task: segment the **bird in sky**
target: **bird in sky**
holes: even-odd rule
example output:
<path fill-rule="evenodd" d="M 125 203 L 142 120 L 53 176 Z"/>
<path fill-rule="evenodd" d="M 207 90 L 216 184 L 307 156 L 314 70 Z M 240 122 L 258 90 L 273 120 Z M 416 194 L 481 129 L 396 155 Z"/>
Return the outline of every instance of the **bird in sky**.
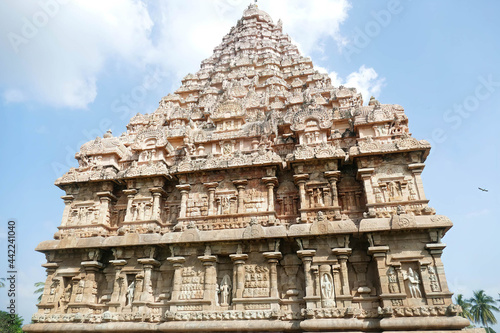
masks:
<path fill-rule="evenodd" d="M 489 192 L 487 191 L 489 190 L 485 189 L 478 187 L 478 189 L 484 192 Z"/>

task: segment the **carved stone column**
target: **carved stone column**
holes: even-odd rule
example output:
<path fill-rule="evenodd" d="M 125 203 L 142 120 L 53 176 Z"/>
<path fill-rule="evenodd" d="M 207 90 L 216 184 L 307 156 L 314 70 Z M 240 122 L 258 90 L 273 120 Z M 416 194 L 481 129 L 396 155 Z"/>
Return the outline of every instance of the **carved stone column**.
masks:
<path fill-rule="evenodd" d="M 418 199 L 421 200 L 426 200 L 425 194 L 422 181 L 421 175 L 426 164 L 422 163 L 415 163 L 413 164 L 408 165 L 408 169 L 411 170 L 414 176 L 416 188 L 418 193 Z"/>
<path fill-rule="evenodd" d="M 151 276 L 153 267 L 157 267 L 161 263 L 153 258 L 141 258 L 143 259 L 138 259 L 138 263 L 143 265 L 144 271 L 144 277 L 142 295 L 141 293 L 140 301 L 147 302 L 153 302 L 154 300 L 152 282 Z"/>
<path fill-rule="evenodd" d="M 179 216 L 181 218 L 185 218 L 186 216 L 188 199 L 188 195 L 191 188 L 192 187 L 188 184 L 184 184 L 186 185 L 176 185 L 177 189 L 179 189 L 179 190 L 181 194 L 181 204 Z"/>
<path fill-rule="evenodd" d="M 368 204 L 372 204 L 376 202 L 372 187 L 371 180 L 372 175 L 375 170 L 374 168 L 365 168 L 363 169 L 359 169 L 358 172 L 358 177 L 362 180 L 363 180 L 365 192 L 367 197 L 367 202 Z"/>
<path fill-rule="evenodd" d="M 349 285 L 348 275 L 347 262 L 349 256 L 352 252 L 352 248 L 334 248 L 333 250 L 332 248 L 332 253 L 337 256 L 338 259 L 340 264 L 340 271 L 342 279 L 342 295 L 351 295 Z"/>
<path fill-rule="evenodd" d="M 61 199 L 63 199 L 65 205 L 63 213 L 61 226 L 66 226 L 69 220 L 71 209 L 71 205 L 74 199 L 74 196 L 72 195 L 64 195 L 66 196 L 61 196 Z"/>
<path fill-rule="evenodd" d="M 309 299 L 314 298 L 315 294 L 314 281 L 311 270 L 311 265 L 314 257 L 316 253 L 316 250 L 298 250 L 297 253 L 298 257 L 302 260 L 304 268 L 305 282 L 305 299 Z M 307 301 L 308 308 L 312 306 L 316 302 Z"/>
<path fill-rule="evenodd" d="M 383 307 L 391 306 L 391 301 L 383 297 L 390 294 L 389 285 L 390 281 L 387 275 L 387 270 L 388 268 L 385 263 L 386 261 L 387 253 L 389 250 L 389 246 L 374 246 L 368 248 L 368 254 L 372 256 L 376 263 L 379 280 L 380 284 L 379 289 L 381 291 L 382 301 Z"/>
<path fill-rule="evenodd" d="M 151 194 L 152 192 L 153 198 L 153 205 L 152 209 L 151 220 L 154 220 L 159 221 L 161 217 L 161 203 L 160 203 L 162 196 L 166 194 L 166 192 L 160 187 L 155 187 L 150 189 Z"/>
<path fill-rule="evenodd" d="M 270 297 L 274 298 L 278 298 L 279 297 L 278 290 L 278 282 L 277 265 L 278 261 L 282 258 L 282 256 L 281 252 L 267 252 L 263 253 L 263 255 L 268 261 L 270 273 Z"/>
<path fill-rule="evenodd" d="M 215 301 L 217 296 L 216 290 L 217 278 L 216 264 L 217 258 L 215 255 L 205 255 L 197 257 L 202 262 L 205 267 L 204 288 L 204 300 L 211 302 L 204 305 L 204 310 L 214 310 L 216 303 Z"/>
<path fill-rule="evenodd" d="M 244 289 L 245 275 L 244 266 L 245 262 L 248 258 L 248 254 L 231 254 L 230 257 L 234 263 L 233 286 L 233 298 L 242 298 L 243 293 Z"/>
<path fill-rule="evenodd" d="M 215 191 L 218 185 L 218 183 L 216 182 L 212 182 L 210 183 L 206 183 L 203 185 L 207 188 L 208 192 L 208 215 L 216 215 L 215 208 Z"/>
<path fill-rule="evenodd" d="M 295 183 L 297 184 L 299 188 L 300 208 L 300 213 L 302 222 L 305 223 L 307 220 L 307 214 L 304 210 L 307 206 L 306 190 L 305 188 L 306 180 L 310 178 L 308 174 L 299 174 L 293 176 L 294 178 Z"/>
<path fill-rule="evenodd" d="M 233 183 L 238 191 L 238 202 L 237 213 L 240 214 L 245 213 L 244 200 L 244 191 L 248 182 L 247 180 L 237 180 L 233 181 Z"/>
<path fill-rule="evenodd" d="M 177 257 L 168 257 L 167 260 L 173 265 L 174 269 L 174 275 L 172 289 L 172 295 L 171 300 L 176 302 L 179 298 L 180 293 L 181 289 L 182 279 L 182 273 L 183 265 L 185 261 L 184 257 L 175 256 Z"/>
<path fill-rule="evenodd" d="M 96 272 L 103 268 L 103 264 L 97 261 L 85 261 L 80 263 L 85 271 L 85 283 L 82 302 L 89 304 L 97 304 L 97 289 Z"/>
<path fill-rule="evenodd" d="M 100 201 L 99 219 L 98 222 L 100 224 L 109 225 L 110 223 L 110 204 L 112 200 L 116 200 L 116 198 L 110 191 L 106 191 L 104 192 L 98 192 L 97 195 L 99 197 Z"/>
<path fill-rule="evenodd" d="M 338 193 L 337 183 L 339 182 L 341 172 L 339 171 L 326 171 L 324 174 L 329 183 L 331 191 L 331 201 L 330 205 L 335 207 L 339 206 Z"/>
<path fill-rule="evenodd" d="M 47 277 L 46 282 L 44 286 L 44 290 L 42 296 L 43 294 L 40 304 L 46 304 L 50 295 L 50 291 L 52 282 L 52 280 L 54 277 L 56 271 L 59 266 L 59 264 L 52 262 L 49 261 L 49 258 L 46 259 L 50 262 L 41 265 L 46 269 Z"/>
<path fill-rule="evenodd" d="M 133 216 L 132 209 L 133 200 L 138 191 L 135 189 L 125 189 L 127 190 L 123 190 L 123 192 L 128 198 L 127 205 L 127 209 L 124 221 L 128 222 L 132 221 Z"/>
<path fill-rule="evenodd" d="M 115 272 L 115 276 L 112 295 L 111 296 L 111 301 L 108 305 L 115 305 L 117 308 L 125 305 L 125 297 L 121 296 L 126 294 L 122 286 L 126 283 L 121 276 L 121 271 L 123 267 L 127 264 L 127 261 L 123 259 L 119 259 L 115 260 L 110 260 L 110 263 L 114 266 Z"/>
<path fill-rule="evenodd" d="M 450 293 L 445 274 L 444 270 L 444 266 L 441 259 L 442 253 L 447 244 L 441 243 L 430 243 L 425 246 L 433 257 L 436 270 L 436 274 L 438 278 L 440 285 L 442 293 Z M 450 296 L 451 298 L 451 293 Z"/>
<path fill-rule="evenodd" d="M 265 178 L 261 178 L 266 185 L 268 190 L 268 207 L 267 211 L 272 212 L 275 210 L 274 195 L 274 188 L 278 183 L 277 177 L 263 177 Z"/>

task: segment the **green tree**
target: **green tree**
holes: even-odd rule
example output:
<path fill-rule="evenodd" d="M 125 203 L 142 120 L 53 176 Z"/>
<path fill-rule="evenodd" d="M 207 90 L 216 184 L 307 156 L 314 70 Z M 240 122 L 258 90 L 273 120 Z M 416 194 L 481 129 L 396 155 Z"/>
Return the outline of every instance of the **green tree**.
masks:
<path fill-rule="evenodd" d="M 9 313 L 4 311 L 0 311 L 0 332 L 5 333 L 22 333 L 23 320 L 21 316 L 15 315 L 12 317 Z"/>
<path fill-rule="evenodd" d="M 34 292 L 35 295 L 39 294 L 38 295 L 38 299 L 37 297 L 38 302 L 41 302 L 45 285 L 45 282 L 37 282 L 34 284 L 35 288 L 37 288 Z"/>
<path fill-rule="evenodd" d="M 471 304 L 468 300 L 464 298 L 462 294 L 458 294 L 455 299 L 455 303 L 458 305 L 462 308 L 462 312 L 459 315 L 467 319 L 471 322 L 471 325 L 473 323 L 474 319 L 470 311 L 472 305 Z"/>
<path fill-rule="evenodd" d="M 500 310 L 495 306 L 496 302 L 492 297 L 485 294 L 484 290 L 478 290 L 473 292 L 473 297 L 468 300 L 471 304 L 470 312 L 472 315 L 476 323 L 485 326 L 488 332 L 490 332 L 489 324 L 496 324 L 497 321 L 493 312 L 494 311 L 498 312 Z"/>

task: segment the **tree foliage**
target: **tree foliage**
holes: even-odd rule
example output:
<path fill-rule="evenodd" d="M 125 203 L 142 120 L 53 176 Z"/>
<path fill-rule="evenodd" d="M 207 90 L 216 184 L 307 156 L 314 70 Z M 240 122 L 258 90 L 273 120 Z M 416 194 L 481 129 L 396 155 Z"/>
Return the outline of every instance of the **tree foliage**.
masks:
<path fill-rule="evenodd" d="M 16 315 L 12 316 L 7 312 L 3 311 L 0 311 L 0 332 L 5 333 L 22 333 L 23 320 L 21 316 Z"/>
<path fill-rule="evenodd" d="M 45 285 L 45 282 L 37 282 L 34 284 L 35 288 L 37 288 L 34 292 L 35 295 L 39 294 L 38 295 L 38 299 L 37 297 L 38 302 L 41 302 Z"/>
<path fill-rule="evenodd" d="M 473 292 L 473 296 L 467 301 L 471 304 L 470 309 L 470 313 L 472 316 L 475 323 L 483 325 L 489 332 L 489 324 L 496 324 L 497 322 L 496 318 L 493 312 L 497 312 L 500 310 L 496 305 L 496 301 L 490 296 L 485 294 L 484 290 L 477 290 Z"/>

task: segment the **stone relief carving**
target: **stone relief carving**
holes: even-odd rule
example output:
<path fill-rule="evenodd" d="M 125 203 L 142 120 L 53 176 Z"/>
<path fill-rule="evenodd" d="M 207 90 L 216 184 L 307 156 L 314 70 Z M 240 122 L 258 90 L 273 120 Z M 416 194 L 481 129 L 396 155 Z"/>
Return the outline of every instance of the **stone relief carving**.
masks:
<path fill-rule="evenodd" d="M 421 280 L 419 274 L 410 267 L 407 271 L 403 271 L 403 276 L 404 280 L 408 282 L 408 287 L 410 294 L 412 298 L 422 298 L 422 293 L 420 288 Z"/>

